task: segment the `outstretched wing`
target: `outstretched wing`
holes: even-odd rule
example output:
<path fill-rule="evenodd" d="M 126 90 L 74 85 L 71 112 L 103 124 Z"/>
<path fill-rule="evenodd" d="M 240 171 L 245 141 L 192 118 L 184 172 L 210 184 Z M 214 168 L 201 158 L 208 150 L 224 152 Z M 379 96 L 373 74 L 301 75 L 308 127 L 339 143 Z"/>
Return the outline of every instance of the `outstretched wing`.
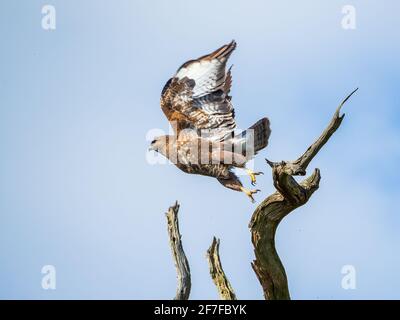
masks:
<path fill-rule="evenodd" d="M 226 62 L 233 51 L 236 47 L 236 43 L 234 41 L 223 46 L 212 53 L 199 58 L 195 60 L 191 60 L 183 64 L 178 70 L 174 77 L 169 80 L 162 91 L 161 104 L 162 109 L 169 120 L 176 129 L 177 133 L 181 130 L 186 128 L 202 130 L 206 129 L 210 130 L 210 138 L 215 139 L 222 139 L 227 135 L 231 133 L 236 126 L 234 118 L 234 110 L 229 93 L 231 87 L 232 79 L 230 69 L 226 73 Z"/>

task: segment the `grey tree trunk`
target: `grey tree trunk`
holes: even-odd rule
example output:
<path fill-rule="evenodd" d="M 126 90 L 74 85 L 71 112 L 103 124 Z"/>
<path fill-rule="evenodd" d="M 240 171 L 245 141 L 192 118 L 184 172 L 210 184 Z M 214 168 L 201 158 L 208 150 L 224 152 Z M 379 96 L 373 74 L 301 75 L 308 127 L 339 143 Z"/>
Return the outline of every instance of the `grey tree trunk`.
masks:
<path fill-rule="evenodd" d="M 307 203 L 311 196 L 319 187 L 319 183 L 321 178 L 319 169 L 315 169 L 312 175 L 299 183 L 292 176 L 302 176 L 306 175 L 306 170 L 309 164 L 341 124 L 345 114 L 340 115 L 340 111 L 343 105 L 357 89 L 356 89 L 339 105 L 330 123 L 318 139 L 295 161 L 284 161 L 277 163 L 266 160 L 272 169 L 273 182 L 277 191 L 268 197 L 258 206 L 254 212 L 249 225 L 256 259 L 253 261 L 252 266 L 263 289 L 265 299 L 271 300 L 284 299 L 290 299 L 287 277 L 284 267 L 277 253 L 275 246 L 275 235 L 278 225 L 282 220 L 286 216 L 297 208 Z"/>
<path fill-rule="evenodd" d="M 177 272 L 178 283 L 176 293 L 175 300 L 188 300 L 190 295 L 191 287 L 191 276 L 189 264 L 182 246 L 181 235 L 179 229 L 178 215 L 179 209 L 179 205 L 177 201 L 174 206 L 171 206 L 166 214 L 167 220 L 169 240 L 171 249 Z"/>

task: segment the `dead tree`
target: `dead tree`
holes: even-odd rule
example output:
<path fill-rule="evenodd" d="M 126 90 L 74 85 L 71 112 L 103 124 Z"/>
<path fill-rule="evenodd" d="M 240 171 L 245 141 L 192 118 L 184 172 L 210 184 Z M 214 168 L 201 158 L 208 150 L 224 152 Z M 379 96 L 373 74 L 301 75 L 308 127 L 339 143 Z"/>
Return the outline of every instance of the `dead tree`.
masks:
<path fill-rule="evenodd" d="M 173 206 L 171 206 L 166 214 L 169 239 L 171 249 L 177 273 L 177 286 L 175 300 L 188 300 L 190 295 L 191 285 L 191 276 L 189 264 L 182 245 L 178 219 L 179 205 L 177 201 Z M 223 270 L 219 254 L 219 247 L 220 241 L 214 237 L 211 245 L 207 252 L 207 258 L 209 262 L 210 274 L 213 281 L 216 286 L 222 300 L 236 300 L 236 296 L 232 287 Z"/>
<path fill-rule="evenodd" d="M 188 300 L 190 295 L 191 285 L 191 276 L 189 264 L 182 246 L 181 235 L 179 229 L 178 215 L 179 209 L 179 205 L 177 201 L 174 206 L 171 206 L 166 214 L 167 220 L 168 232 L 172 254 L 174 259 L 175 265 L 177 272 L 178 283 L 176 293 L 175 300 Z"/>
<path fill-rule="evenodd" d="M 275 246 L 275 236 L 277 228 L 282 219 L 297 208 L 307 203 L 311 196 L 319 187 L 321 177 L 319 169 L 315 169 L 310 176 L 299 183 L 295 180 L 293 176 L 305 176 L 309 164 L 334 133 L 340 126 L 344 117 L 340 112 L 343 105 L 357 90 L 356 89 L 344 99 L 337 109 L 331 121 L 321 135 L 298 159 L 291 161 L 272 162 L 266 159 L 267 163 L 272 169 L 273 183 L 277 191 L 272 194 L 260 203 L 253 213 L 249 226 L 251 233 L 251 239 L 254 247 L 255 259 L 251 264 L 261 285 L 266 300 L 277 300 L 290 299 L 287 277 L 284 267 L 277 253 Z M 181 244 L 177 219 L 178 203 L 171 212 L 176 225 L 172 228 L 168 228 L 171 239 L 179 239 L 178 243 L 170 241 L 178 272 L 178 287 L 177 298 L 182 297 L 188 298 L 190 289 L 190 270 Z M 219 292 L 221 299 L 232 300 L 237 298 L 222 268 L 219 253 L 219 241 L 215 237 L 207 253 L 211 276 Z M 170 226 L 170 217 L 167 222 Z M 185 294 L 179 294 L 183 290 Z"/>
<path fill-rule="evenodd" d="M 220 240 L 214 237 L 211 245 L 207 252 L 207 257 L 209 264 L 211 278 L 216 286 L 220 296 L 221 300 L 236 300 L 236 296 L 234 291 L 223 270 L 220 258 L 219 251 Z"/>
<path fill-rule="evenodd" d="M 277 227 L 284 217 L 297 208 L 307 203 L 311 196 L 319 187 L 319 183 L 321 178 L 319 169 L 315 169 L 312 175 L 299 183 L 292 176 L 302 176 L 306 175 L 306 170 L 309 164 L 341 124 L 345 114 L 340 115 L 341 108 L 344 104 L 357 89 L 356 89 L 339 105 L 330 123 L 318 139 L 295 161 L 284 161 L 277 163 L 266 160 L 272 169 L 273 182 L 277 191 L 268 197 L 256 208 L 251 219 L 249 226 L 256 259 L 253 261 L 252 266 L 263 289 L 265 299 L 271 300 L 280 299 L 290 299 L 286 273 L 283 265 L 277 253 L 275 246 L 275 235 Z"/>

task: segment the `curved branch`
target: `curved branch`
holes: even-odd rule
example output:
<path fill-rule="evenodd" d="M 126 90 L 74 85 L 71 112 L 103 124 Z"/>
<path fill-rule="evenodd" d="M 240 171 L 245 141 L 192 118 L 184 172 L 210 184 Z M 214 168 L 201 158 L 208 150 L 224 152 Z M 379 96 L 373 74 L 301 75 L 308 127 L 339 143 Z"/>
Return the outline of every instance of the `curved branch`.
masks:
<path fill-rule="evenodd" d="M 336 111 L 331 121 L 318 139 L 306 150 L 304 154 L 300 156 L 297 160 L 288 162 L 285 167 L 287 174 L 294 175 L 306 175 L 306 170 L 309 164 L 315 156 L 326 143 L 341 124 L 344 118 L 345 114 L 340 115 L 341 108 L 358 89 L 358 88 L 351 93 L 341 102 Z M 270 161 L 267 162 L 271 165 Z"/>
<path fill-rule="evenodd" d="M 219 252 L 219 248 L 220 240 L 214 237 L 211 245 L 207 252 L 207 257 L 209 264 L 211 277 L 218 290 L 221 300 L 236 300 L 236 296 L 233 289 L 224 272 L 222 266 L 220 259 Z"/>
<path fill-rule="evenodd" d="M 280 299 L 290 299 L 286 273 L 283 265 L 276 251 L 275 244 L 275 235 L 277 227 L 280 222 L 284 217 L 297 208 L 307 203 L 311 196 L 318 188 L 321 177 L 319 169 L 315 169 L 311 176 L 299 183 L 292 177 L 295 175 L 305 175 L 307 167 L 313 158 L 325 144 L 333 134 L 341 125 L 344 115 L 340 115 L 340 110 L 343 105 L 357 89 L 356 89 L 340 104 L 331 121 L 321 135 L 297 160 L 277 163 L 266 160 L 271 167 L 274 185 L 278 191 L 268 197 L 258 206 L 254 212 L 249 225 L 251 232 L 255 255 L 256 259 L 253 261 L 252 266 L 263 289 L 265 299 L 271 300 Z"/>
<path fill-rule="evenodd" d="M 168 232 L 170 243 L 171 250 L 173 255 L 175 266 L 177 271 L 177 275 L 178 283 L 176 293 L 175 300 L 188 300 L 189 298 L 191 287 L 191 277 L 189 264 L 184 251 L 181 240 L 181 235 L 179 229 L 178 215 L 179 209 L 179 205 L 177 201 L 174 206 L 170 207 L 166 214 L 168 227 Z"/>

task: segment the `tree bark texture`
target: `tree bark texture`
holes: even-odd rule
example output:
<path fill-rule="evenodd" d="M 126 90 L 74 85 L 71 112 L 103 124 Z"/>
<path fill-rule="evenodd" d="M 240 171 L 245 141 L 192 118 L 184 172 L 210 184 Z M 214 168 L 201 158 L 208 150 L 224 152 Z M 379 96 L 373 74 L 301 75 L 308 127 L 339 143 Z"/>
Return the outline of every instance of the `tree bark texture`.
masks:
<path fill-rule="evenodd" d="M 357 89 L 356 89 L 339 105 L 331 121 L 321 135 L 297 160 L 291 161 L 273 162 L 266 160 L 272 169 L 273 183 L 277 191 L 268 197 L 257 207 L 252 216 L 249 226 L 251 233 L 251 237 L 254 248 L 255 256 L 252 266 L 261 285 L 264 293 L 264 298 L 268 300 L 286 299 L 290 299 L 287 277 L 284 267 L 277 253 L 275 246 L 275 236 L 277 228 L 282 219 L 297 208 L 307 203 L 311 196 L 319 187 L 319 183 L 321 178 L 319 169 L 315 169 L 313 173 L 307 178 L 299 183 L 295 180 L 293 176 L 302 176 L 306 175 L 306 169 L 312 160 L 333 134 L 341 125 L 344 115 L 340 115 L 340 111 L 343 105 Z"/>

